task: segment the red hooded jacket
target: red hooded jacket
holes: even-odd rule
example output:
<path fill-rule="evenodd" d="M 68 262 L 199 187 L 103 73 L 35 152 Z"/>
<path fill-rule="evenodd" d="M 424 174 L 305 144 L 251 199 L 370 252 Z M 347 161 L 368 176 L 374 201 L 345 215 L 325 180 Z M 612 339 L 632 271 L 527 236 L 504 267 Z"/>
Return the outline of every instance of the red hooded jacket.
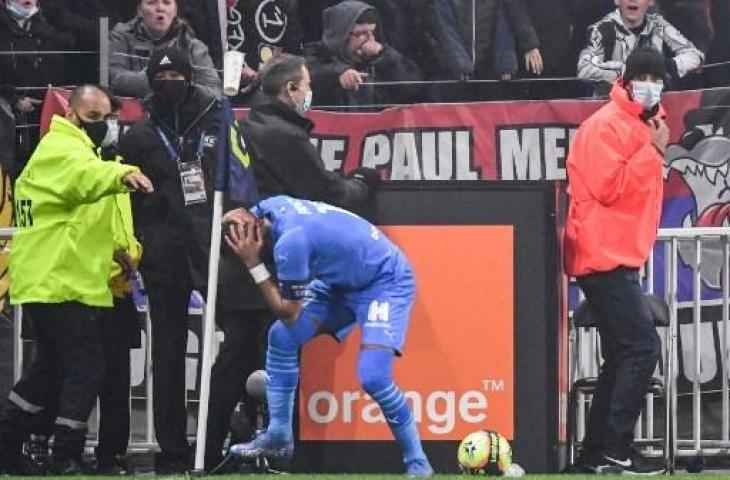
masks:
<path fill-rule="evenodd" d="M 660 219 L 663 194 L 663 158 L 652 142 L 650 126 L 640 118 L 643 108 L 631 100 L 620 80 L 615 83 L 610 95 L 611 101 L 586 120 L 579 129 L 572 144 L 567 162 L 569 203 L 564 242 L 564 257 L 566 273 L 571 276 L 581 276 L 592 273 L 609 271 L 619 267 L 640 268 L 646 261 L 654 244 Z M 664 111 L 660 108 L 657 117 L 664 117 Z"/>

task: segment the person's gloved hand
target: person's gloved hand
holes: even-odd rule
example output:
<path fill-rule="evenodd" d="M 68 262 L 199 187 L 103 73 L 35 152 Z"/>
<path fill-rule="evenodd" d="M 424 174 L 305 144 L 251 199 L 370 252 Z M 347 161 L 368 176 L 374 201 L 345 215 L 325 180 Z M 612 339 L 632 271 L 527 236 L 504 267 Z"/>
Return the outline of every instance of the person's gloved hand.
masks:
<path fill-rule="evenodd" d="M 361 167 L 351 171 L 348 175 L 348 178 L 360 181 L 367 186 L 368 190 L 372 191 L 380 184 L 382 180 L 377 170 L 370 168 Z"/>

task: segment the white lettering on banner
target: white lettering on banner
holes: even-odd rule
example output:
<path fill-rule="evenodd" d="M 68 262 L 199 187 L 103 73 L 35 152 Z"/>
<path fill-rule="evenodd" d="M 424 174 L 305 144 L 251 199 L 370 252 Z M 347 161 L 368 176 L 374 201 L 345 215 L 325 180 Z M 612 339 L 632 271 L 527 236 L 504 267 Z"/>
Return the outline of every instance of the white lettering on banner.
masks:
<path fill-rule="evenodd" d="M 327 137 L 320 136 L 310 138 L 310 142 L 317 148 L 327 170 L 332 171 L 341 172 L 342 168 L 348 149 L 348 137 Z"/>
<path fill-rule="evenodd" d="M 413 129 L 374 133 L 365 137 L 362 147 L 360 164 L 364 167 L 383 169 L 390 166 L 389 180 L 479 180 L 479 173 L 473 165 L 473 145 L 472 138 L 473 134 L 470 128 L 450 129 L 431 130 Z"/>
<path fill-rule="evenodd" d="M 570 144 L 576 131 L 576 127 L 571 125 L 538 125 L 533 126 L 517 126 L 501 127 L 496 129 L 499 178 L 503 180 L 566 180 L 565 162 L 567 158 L 568 150 Z"/>
<path fill-rule="evenodd" d="M 454 430 L 457 420 L 473 424 L 484 422 L 487 417 L 488 402 L 485 393 L 471 389 L 458 397 L 454 391 L 433 391 L 424 399 L 420 392 L 412 391 L 405 392 L 404 397 L 409 401 L 416 423 L 426 422 L 426 428 L 431 432 L 437 434 L 448 434 Z M 307 401 L 307 413 L 312 422 L 319 424 L 327 424 L 338 421 L 348 424 L 356 421 L 357 401 L 367 402 L 360 408 L 359 418 L 366 424 L 384 423 L 385 419 L 377 403 L 368 395 L 358 391 L 342 391 L 340 400 L 337 395 L 329 391 L 321 390 L 311 394 Z"/>

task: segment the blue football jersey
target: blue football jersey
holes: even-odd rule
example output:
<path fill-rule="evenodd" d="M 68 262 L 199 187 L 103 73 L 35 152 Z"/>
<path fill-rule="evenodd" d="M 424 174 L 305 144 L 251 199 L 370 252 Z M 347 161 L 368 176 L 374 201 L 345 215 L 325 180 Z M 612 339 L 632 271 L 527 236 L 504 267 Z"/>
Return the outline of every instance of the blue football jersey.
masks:
<path fill-rule="evenodd" d="M 380 274 L 388 271 L 401 254 L 399 249 L 374 226 L 352 212 L 324 203 L 297 199 L 286 196 L 277 196 L 261 201 L 253 210 L 255 215 L 268 218 L 271 222 L 274 260 L 283 296 L 290 299 L 302 299 L 308 282 L 315 279 L 325 283 L 335 289 L 350 291 L 362 289 L 372 284 Z"/>

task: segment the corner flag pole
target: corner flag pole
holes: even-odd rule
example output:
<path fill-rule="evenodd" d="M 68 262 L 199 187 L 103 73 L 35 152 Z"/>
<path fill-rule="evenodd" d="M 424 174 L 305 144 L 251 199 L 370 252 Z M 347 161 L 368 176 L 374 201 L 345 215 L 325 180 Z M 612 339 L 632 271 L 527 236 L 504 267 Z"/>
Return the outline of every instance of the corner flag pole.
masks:
<path fill-rule="evenodd" d="M 216 181 L 213 203 L 213 216 L 211 234 L 211 246 L 209 258 L 207 294 L 203 324 L 202 358 L 198 418 L 197 423 L 196 446 L 194 470 L 200 472 L 204 471 L 204 459 L 206 440 L 211 371 L 213 360 L 212 350 L 213 346 L 213 336 L 215 329 L 215 314 L 217 293 L 220 253 L 222 234 L 223 195 L 228 183 L 228 153 L 230 149 L 228 132 L 232 121 L 230 103 L 225 96 L 221 101 L 220 130 L 217 142 Z"/>

